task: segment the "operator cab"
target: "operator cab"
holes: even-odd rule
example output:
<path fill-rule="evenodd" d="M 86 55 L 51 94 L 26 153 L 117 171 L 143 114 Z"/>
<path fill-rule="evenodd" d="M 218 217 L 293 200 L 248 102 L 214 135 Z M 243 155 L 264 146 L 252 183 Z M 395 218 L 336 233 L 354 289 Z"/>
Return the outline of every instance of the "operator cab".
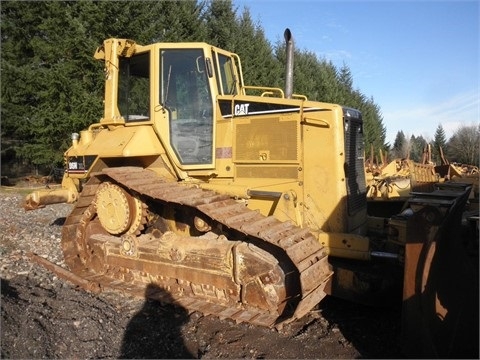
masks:
<path fill-rule="evenodd" d="M 214 137 L 215 101 L 217 95 L 235 95 L 239 93 L 241 77 L 236 73 L 238 58 L 229 53 L 203 43 L 192 43 L 179 47 L 173 44 L 164 43 L 143 47 L 139 46 L 135 54 L 128 57 L 119 56 L 118 101 L 118 110 L 125 123 L 133 125 L 140 122 L 151 121 L 158 117 L 156 113 L 166 114 L 161 122 L 168 122 L 168 129 L 159 124 L 161 134 L 168 134 L 170 148 L 182 167 L 214 165 Z M 158 76 L 159 82 L 152 78 Z"/>

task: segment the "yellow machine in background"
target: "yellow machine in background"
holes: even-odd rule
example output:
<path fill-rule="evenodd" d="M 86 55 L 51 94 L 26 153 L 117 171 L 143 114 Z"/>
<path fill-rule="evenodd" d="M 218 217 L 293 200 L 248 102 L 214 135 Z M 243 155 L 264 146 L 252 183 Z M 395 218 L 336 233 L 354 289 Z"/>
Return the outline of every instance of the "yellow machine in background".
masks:
<path fill-rule="evenodd" d="M 62 243 L 65 260 L 71 271 L 70 279 L 91 288 L 112 287 L 143 295 L 147 286 L 152 284 L 168 293 L 175 302 L 187 308 L 222 317 L 267 326 L 276 326 L 303 316 L 328 294 L 370 304 L 383 304 L 392 299 L 421 297 L 421 291 L 410 283 L 415 280 L 414 269 L 423 244 L 435 242 L 440 223 L 463 206 L 471 187 L 437 188 L 435 194 L 414 196 L 407 211 L 394 219 L 368 218 L 364 164 L 362 113 L 348 107 L 309 100 L 304 96 L 293 94 L 292 61 L 287 62 L 286 89 L 246 86 L 243 81 L 241 63 L 237 55 L 204 43 L 160 43 L 144 46 L 127 39 L 108 39 L 96 50 L 95 57 L 105 63 L 105 104 L 103 118 L 72 137 L 72 145 L 65 153 L 66 167 L 61 189 L 35 192 L 27 197 L 25 207 L 31 209 L 58 202 L 75 202 L 75 207 L 64 225 Z M 412 253 L 408 236 L 419 221 L 431 230 L 418 237 Z M 293 41 L 289 29 L 285 32 L 289 60 L 293 57 Z M 147 295 L 162 299 L 160 290 Z M 404 280 L 410 284 L 402 290 Z"/>

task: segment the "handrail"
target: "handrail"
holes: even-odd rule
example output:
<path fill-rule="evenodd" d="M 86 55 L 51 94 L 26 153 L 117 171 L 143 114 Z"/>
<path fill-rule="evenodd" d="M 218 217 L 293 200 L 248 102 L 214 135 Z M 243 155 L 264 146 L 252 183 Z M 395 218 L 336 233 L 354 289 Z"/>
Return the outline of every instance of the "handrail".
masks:
<path fill-rule="evenodd" d="M 264 94 L 277 92 L 279 93 L 281 98 L 285 98 L 283 90 L 279 88 L 258 86 L 245 86 L 244 84 L 243 89 L 254 90 L 262 90 L 263 92 L 262 97 L 263 95 Z"/>

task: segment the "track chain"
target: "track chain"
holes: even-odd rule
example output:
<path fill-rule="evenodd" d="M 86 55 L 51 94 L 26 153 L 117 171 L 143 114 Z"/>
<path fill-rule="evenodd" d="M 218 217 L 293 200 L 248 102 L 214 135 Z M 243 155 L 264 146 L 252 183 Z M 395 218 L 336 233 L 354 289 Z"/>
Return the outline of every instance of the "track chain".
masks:
<path fill-rule="evenodd" d="M 105 175 L 132 191 L 155 200 L 191 207 L 196 209 L 217 222 L 249 236 L 245 239 L 252 239 L 257 243 L 263 243 L 264 248 L 283 249 L 298 270 L 298 280 L 300 284 L 300 293 L 296 295 L 298 299 L 294 314 L 290 318 L 280 320 L 288 322 L 303 316 L 322 300 L 325 295 L 324 289 L 327 282 L 332 275 L 325 250 L 310 231 L 298 227 L 290 222 L 282 222 L 271 216 L 266 217 L 229 197 L 210 190 L 201 189 L 193 185 L 187 185 L 165 180 L 152 171 L 137 167 L 105 168 L 99 175 Z M 62 245 L 66 262 L 70 266 L 70 270 L 79 277 L 102 286 L 124 291 L 138 295 L 145 295 L 145 290 L 134 284 L 130 284 L 110 278 L 106 275 L 95 274 L 85 268 L 82 256 L 86 249 L 85 231 L 88 223 L 94 215 L 94 199 L 96 191 L 101 182 L 97 176 L 92 176 L 84 187 L 80 198 L 65 224 L 63 231 Z M 185 308 L 216 316 L 269 327 L 279 326 L 278 314 L 271 314 L 259 309 L 249 309 L 239 306 L 225 306 L 197 298 L 185 297 L 172 301 Z M 148 297 L 164 300 L 160 293 L 150 293 Z"/>

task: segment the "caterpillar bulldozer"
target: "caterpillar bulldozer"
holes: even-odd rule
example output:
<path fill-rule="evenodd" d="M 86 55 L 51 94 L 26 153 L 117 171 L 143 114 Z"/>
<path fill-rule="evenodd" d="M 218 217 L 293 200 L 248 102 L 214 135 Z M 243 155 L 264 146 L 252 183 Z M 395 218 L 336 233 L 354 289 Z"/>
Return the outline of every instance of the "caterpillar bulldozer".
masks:
<path fill-rule="evenodd" d="M 129 39 L 106 39 L 93 56 L 104 62 L 105 92 L 103 117 L 86 129 L 72 135 L 72 145 L 65 153 L 65 170 L 61 188 L 36 191 L 26 197 L 24 207 L 29 210 L 60 202 L 73 203 L 74 207 L 64 224 L 61 243 L 67 270 L 34 255 L 34 259 L 67 279 L 92 291 L 109 288 L 162 300 L 165 291 L 179 305 L 191 310 L 248 323 L 272 327 L 303 317 L 328 294 L 367 304 L 382 305 L 394 299 L 408 301 L 406 328 L 413 328 L 409 319 L 419 320 L 423 304 L 439 307 L 438 297 L 424 296 L 429 279 L 438 277 L 432 266 L 443 224 L 454 225 L 470 191 L 470 185 L 440 186 L 432 193 L 419 193 L 413 196 L 402 213 L 391 219 L 367 216 L 362 114 L 357 110 L 343 106 L 315 101 L 293 93 L 293 38 L 288 28 L 285 32 L 287 58 L 285 89 L 244 85 L 240 58 L 235 54 L 205 43 L 160 43 L 141 45 Z M 436 351 L 438 338 L 429 330 L 424 336 Z"/>

